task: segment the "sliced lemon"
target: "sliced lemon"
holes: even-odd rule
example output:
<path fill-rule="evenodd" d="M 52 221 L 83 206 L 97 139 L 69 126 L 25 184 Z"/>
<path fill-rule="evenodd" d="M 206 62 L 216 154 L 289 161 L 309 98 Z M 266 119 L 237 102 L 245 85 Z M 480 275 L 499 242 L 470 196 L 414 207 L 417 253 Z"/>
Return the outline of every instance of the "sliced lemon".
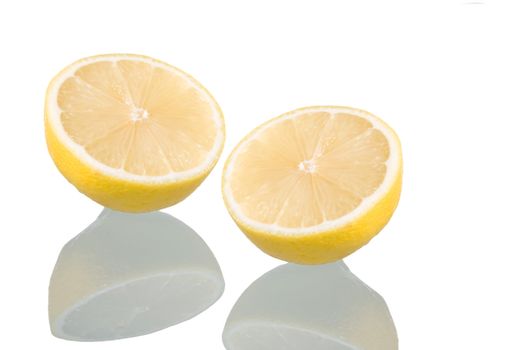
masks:
<path fill-rule="evenodd" d="M 49 151 L 58 169 L 78 190 L 102 205 L 118 210 L 132 212 L 150 211 L 173 205 L 188 196 L 204 179 L 216 164 L 224 143 L 224 123 L 220 108 L 208 91 L 193 78 L 181 70 L 149 57 L 125 54 L 114 54 L 90 57 L 77 61 L 63 70 L 51 81 L 46 95 L 45 114 L 46 137 Z"/>
<path fill-rule="evenodd" d="M 294 110 L 278 117 L 258 127 L 243 139 L 231 153 L 224 168 L 223 179 L 223 194 L 226 206 L 237 225 L 260 249 L 273 256 L 291 262 L 313 264 L 335 261 L 344 257 L 363 246 L 385 226 L 394 212 L 400 196 L 402 173 L 402 159 L 400 142 L 394 131 L 380 119 L 367 112 L 347 107 L 331 107 L 319 106 Z"/>

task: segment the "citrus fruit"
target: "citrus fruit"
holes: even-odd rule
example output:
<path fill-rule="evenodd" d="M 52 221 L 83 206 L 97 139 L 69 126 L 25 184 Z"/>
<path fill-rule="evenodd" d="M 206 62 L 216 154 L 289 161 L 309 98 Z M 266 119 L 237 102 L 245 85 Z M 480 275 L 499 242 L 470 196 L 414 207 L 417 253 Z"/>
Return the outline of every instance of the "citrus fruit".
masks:
<path fill-rule="evenodd" d="M 52 333 L 59 338 L 80 341 L 102 341 L 137 336 L 157 331 L 192 318 L 212 305 L 221 295 L 224 289 L 224 282 L 220 268 L 208 246 L 193 230 L 180 221 L 167 214 L 156 212 L 136 214 L 125 213 L 104 209 L 101 215 L 87 228 L 64 246 L 57 260 L 49 285 L 49 320 Z"/>
<path fill-rule="evenodd" d="M 217 161 L 223 146 L 224 138 L 224 123 L 220 108 L 207 90 L 193 78 L 181 70 L 149 57 L 126 54 L 113 54 L 90 57 L 80 60 L 63 69 L 49 84 L 45 102 L 45 125 L 48 150 L 61 173 L 81 192 L 104 206 L 121 211 L 142 212 L 163 208 L 177 203 L 193 192 L 209 173 Z"/>
<path fill-rule="evenodd" d="M 225 165 L 223 175 L 223 195 L 226 206 L 235 222 L 251 241 L 268 254 L 287 261 L 308 264 L 326 263 L 341 259 L 364 245 L 386 225 L 395 210 L 400 196 L 402 173 L 402 159 L 400 142 L 394 131 L 380 119 L 365 111 L 347 107 L 319 106 L 299 109 L 284 114 L 260 126 L 246 136 L 233 150 Z"/>

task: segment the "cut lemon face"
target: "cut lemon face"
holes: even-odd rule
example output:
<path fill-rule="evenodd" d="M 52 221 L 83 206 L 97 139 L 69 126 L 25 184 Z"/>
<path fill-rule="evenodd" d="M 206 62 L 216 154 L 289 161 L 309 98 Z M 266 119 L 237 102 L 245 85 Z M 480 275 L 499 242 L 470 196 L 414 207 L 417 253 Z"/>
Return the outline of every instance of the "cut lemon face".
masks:
<path fill-rule="evenodd" d="M 218 160 L 224 141 L 224 123 L 220 108 L 206 89 L 193 78 L 184 72 L 163 62 L 145 56 L 113 54 L 91 57 L 80 60 L 67 67 L 52 80 L 47 90 L 45 113 L 46 134 L 49 151 L 57 166 L 64 176 L 83 193 L 103 205 L 117 210 L 135 212 L 151 211 L 172 205 L 185 198 L 203 181 Z"/>
<path fill-rule="evenodd" d="M 231 154 L 225 166 L 223 176 L 223 195 L 228 210 L 239 227 L 258 247 L 272 256 L 291 262 L 311 264 L 331 262 L 343 258 L 365 244 L 384 227 L 394 212 L 400 196 L 402 172 L 402 160 L 400 142 L 394 131 L 380 119 L 364 111 L 346 107 L 308 107 L 287 113 L 264 124 L 254 130 L 240 142 Z"/>

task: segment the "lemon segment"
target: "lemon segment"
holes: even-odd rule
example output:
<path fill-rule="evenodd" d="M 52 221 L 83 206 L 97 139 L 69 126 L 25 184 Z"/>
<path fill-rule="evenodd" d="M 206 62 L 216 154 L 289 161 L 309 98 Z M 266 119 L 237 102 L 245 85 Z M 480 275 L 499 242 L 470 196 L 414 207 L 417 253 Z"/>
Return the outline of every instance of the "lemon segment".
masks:
<path fill-rule="evenodd" d="M 378 118 L 364 111 L 346 107 L 321 107 L 304 108 L 287 113 L 260 126 L 243 139 L 231 154 L 225 166 L 223 176 L 223 192 L 226 205 L 232 217 L 244 233 L 262 250 L 273 256 L 287 261 L 310 264 L 331 262 L 342 258 L 364 245 L 387 224 L 397 205 L 401 191 L 402 171 L 401 147 L 398 138 L 391 128 Z"/>
<path fill-rule="evenodd" d="M 56 165 L 66 178 L 82 192 L 101 204 L 114 209 L 133 212 L 151 211 L 174 204 L 189 195 L 205 178 L 218 160 L 224 141 L 224 123 L 220 108 L 209 93 L 195 79 L 178 69 L 151 58 L 137 55 L 103 55 L 88 58 L 75 62 L 57 75 L 49 85 L 46 98 L 45 117 L 46 135 L 49 151 Z"/>

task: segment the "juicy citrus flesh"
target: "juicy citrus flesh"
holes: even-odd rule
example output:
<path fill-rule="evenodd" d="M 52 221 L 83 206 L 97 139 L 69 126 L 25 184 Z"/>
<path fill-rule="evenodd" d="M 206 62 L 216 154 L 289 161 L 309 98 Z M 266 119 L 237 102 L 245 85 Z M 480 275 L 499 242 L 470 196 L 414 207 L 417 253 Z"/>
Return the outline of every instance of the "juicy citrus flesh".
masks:
<path fill-rule="evenodd" d="M 64 81 L 58 92 L 58 105 L 61 110 L 60 120 L 66 132 L 75 142 L 83 147 L 90 156 L 104 164 L 136 175 L 165 175 L 171 172 L 178 172 L 190 169 L 201 163 L 212 148 L 216 135 L 210 106 L 189 82 L 160 67 L 155 67 L 145 62 L 122 59 L 114 62 L 101 61 L 81 67 L 71 77 Z"/>
<path fill-rule="evenodd" d="M 361 247 L 386 224 L 396 206 L 399 196 L 401 177 L 401 155 L 397 137 L 389 127 L 377 118 L 366 112 L 345 107 L 311 107 L 288 113 L 263 125 L 246 137 L 232 153 L 225 168 L 223 188 L 226 202 L 234 219 L 241 228 L 258 246 L 272 255 L 290 261 L 312 263 L 334 261 Z M 374 222 L 365 222 L 363 228 L 355 225 L 377 205 L 388 207 L 385 213 L 379 213 Z M 382 204 L 384 197 L 391 203 Z"/>
<path fill-rule="evenodd" d="M 383 181 L 386 173 L 386 161 L 389 157 L 389 147 L 385 136 L 373 127 L 368 120 L 346 113 L 329 113 L 321 111 L 306 113 L 294 119 L 287 119 L 267 130 L 245 146 L 243 152 L 237 158 L 232 171 L 235 175 L 230 182 L 233 196 L 246 216 L 261 223 L 275 224 L 281 227 L 299 228 L 319 225 L 325 221 L 339 218 L 355 208 L 368 196 L 374 192 Z"/>
<path fill-rule="evenodd" d="M 90 195 L 92 188 L 82 188 L 82 179 L 78 179 L 66 169 L 77 159 L 90 170 L 90 178 L 97 177 L 102 181 L 104 177 L 135 184 L 129 186 L 129 191 L 124 186 L 121 192 L 130 192 L 139 202 L 141 193 L 149 192 L 137 188 L 147 183 L 153 192 L 157 186 L 178 182 L 184 183 L 193 178 L 197 186 L 209 172 L 215 163 L 222 148 L 224 136 L 224 128 L 220 109 L 211 96 L 202 86 L 186 73 L 159 61 L 146 57 L 134 55 L 106 55 L 88 58 L 77 62 L 60 73 L 50 85 L 46 102 L 46 125 L 50 152 L 61 172 L 83 192 Z M 172 203 L 166 198 L 158 205 L 152 204 L 127 210 L 125 201 L 133 201 L 132 197 L 114 203 L 101 203 L 117 209 L 131 211 L 155 210 Z M 76 158 L 66 164 L 58 164 L 65 158 Z M 90 196 L 100 203 L 101 198 Z M 137 207 L 132 202 L 129 207 Z"/>

